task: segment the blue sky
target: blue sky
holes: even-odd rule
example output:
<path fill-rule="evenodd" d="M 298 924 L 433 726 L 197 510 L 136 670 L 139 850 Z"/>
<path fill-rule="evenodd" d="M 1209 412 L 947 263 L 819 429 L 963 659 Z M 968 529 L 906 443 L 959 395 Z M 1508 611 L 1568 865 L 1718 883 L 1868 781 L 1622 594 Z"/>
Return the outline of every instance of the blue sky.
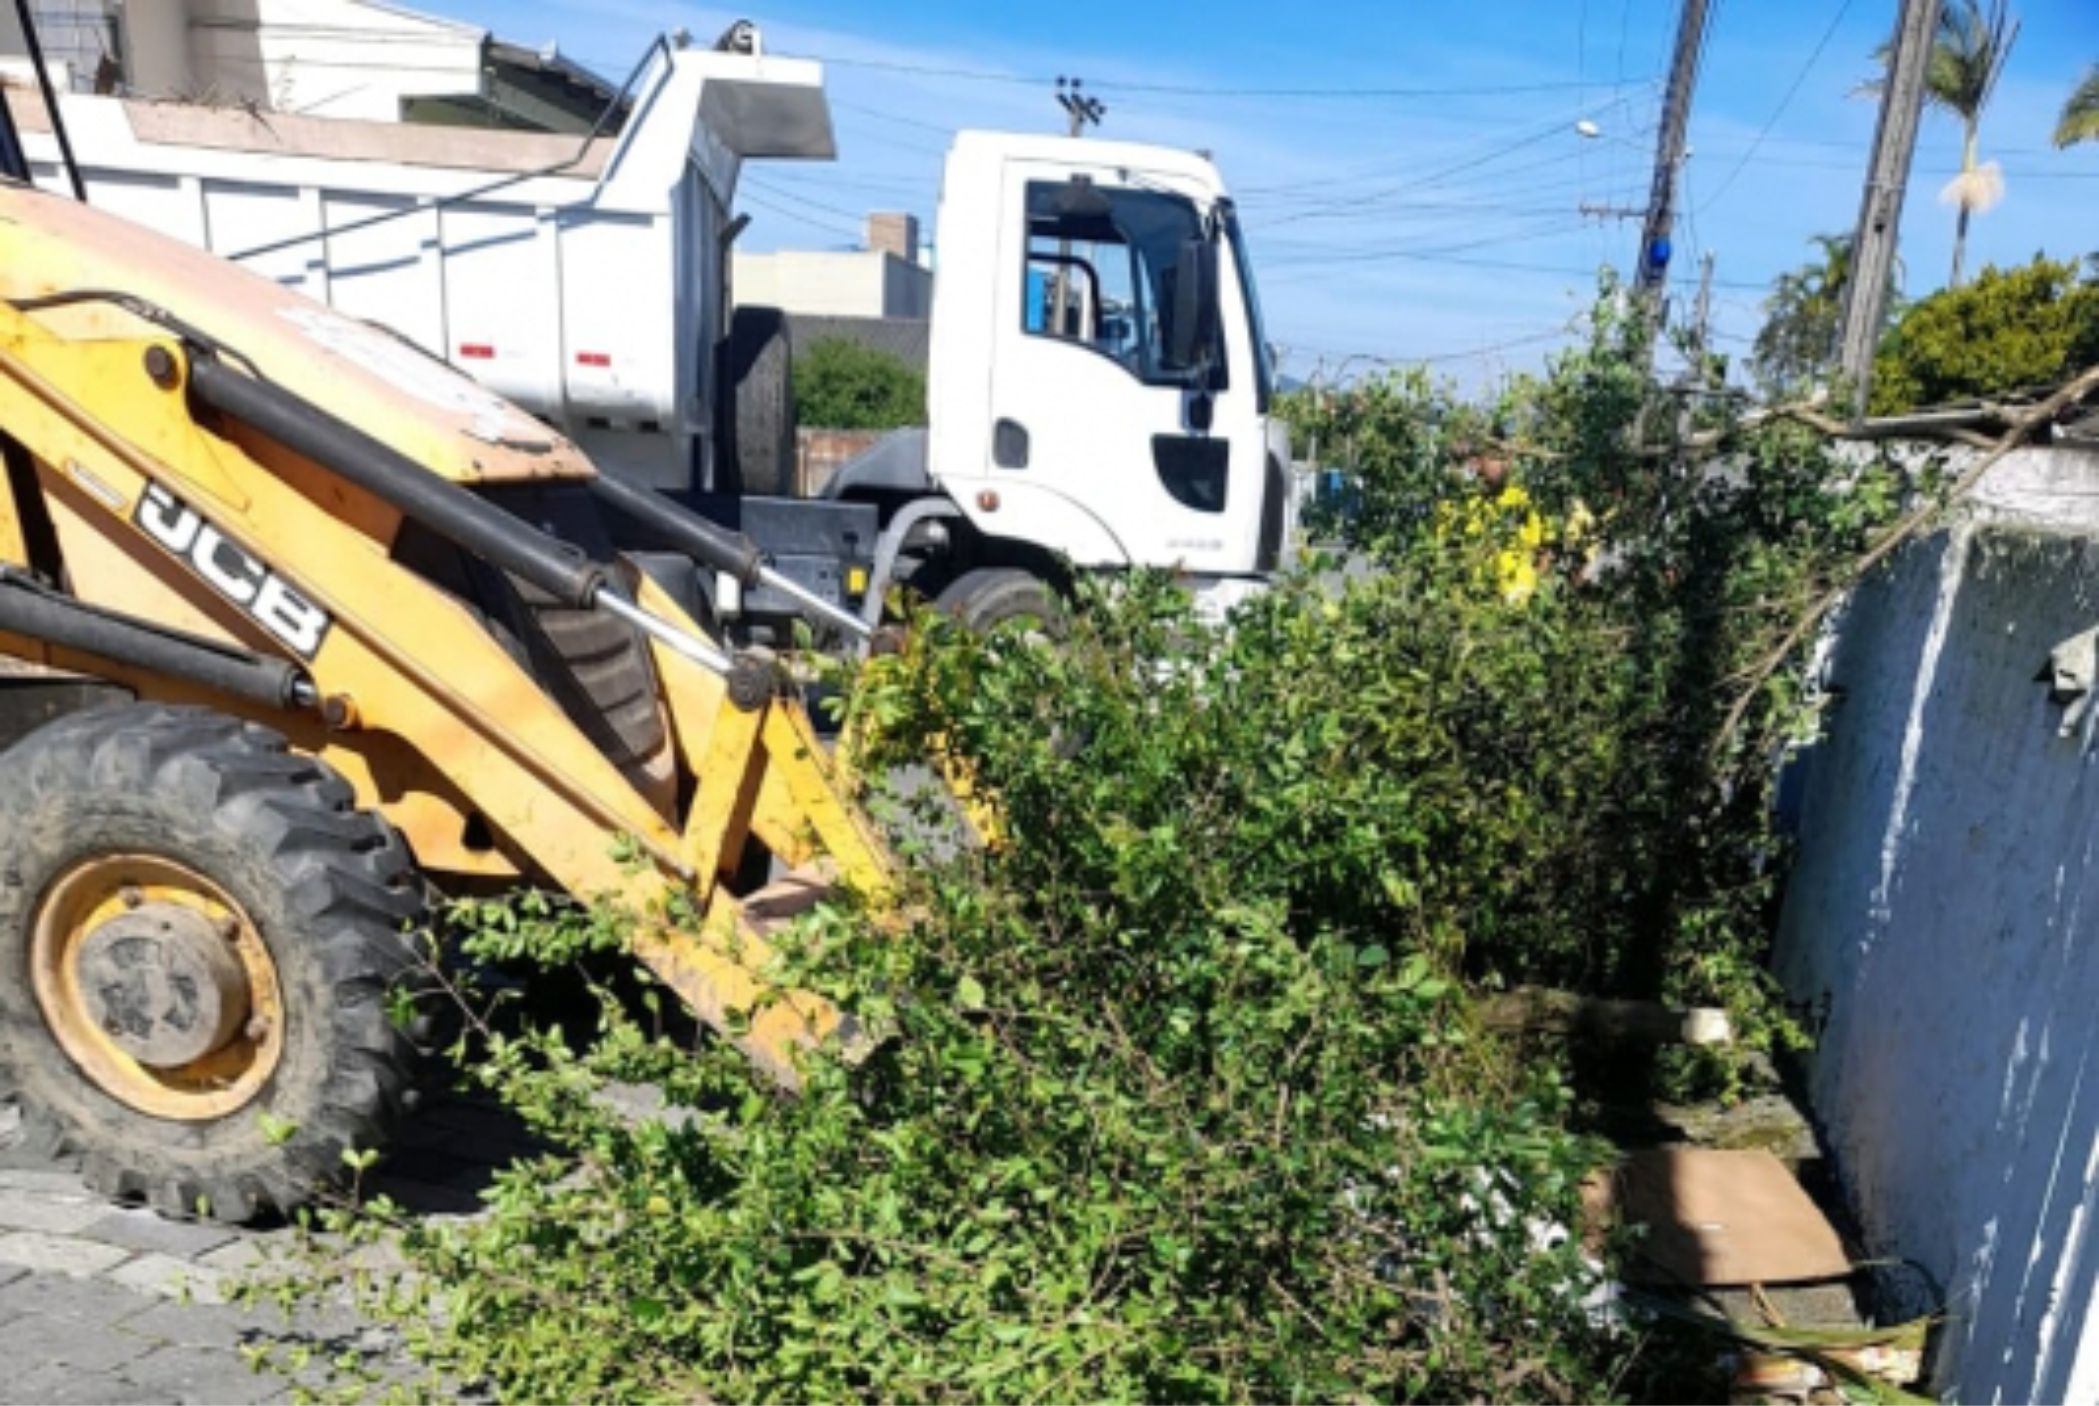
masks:
<path fill-rule="evenodd" d="M 1271 327 L 1294 375 L 1427 357 L 1468 384 L 1539 363 L 1589 301 L 1598 265 L 1629 266 L 1638 225 L 1579 212 L 1582 205 L 1644 205 L 1676 0 L 1481 0 L 1469 4 L 1324 0 L 1290 6 L 1231 0 L 1169 5 L 1073 0 L 1038 7 L 937 0 L 881 5 L 788 0 L 756 14 L 771 51 L 824 58 L 842 154 L 837 164 L 755 163 L 746 175 L 751 247 L 850 247 L 867 208 L 910 208 L 931 225 L 946 134 L 958 126 L 1061 131 L 1051 77 L 1075 73 L 1108 104 L 1103 134 L 1211 150 L 1242 201 Z M 1672 269 L 1687 299 L 1701 252 L 1715 253 L 1717 349 L 1745 353 L 1772 276 L 1806 257 L 1809 236 L 1852 228 L 1876 104 L 1853 94 L 1893 22 L 1895 0 L 1715 0 Z M 1969 266 L 2099 250 L 2099 143 L 2057 153 L 2048 141 L 2059 104 L 2099 53 L 2099 0 L 2014 0 L 2025 27 L 1982 133 L 1983 155 L 2003 164 L 2007 197 L 1973 222 Z M 519 43 L 556 42 L 563 53 L 619 76 L 653 33 L 682 26 L 707 43 L 735 16 L 726 10 L 650 0 L 421 0 L 421 7 L 486 25 Z M 1902 229 L 1907 293 L 1937 288 L 1948 274 L 1954 216 L 1936 197 L 1959 158 L 1956 122 L 1928 114 Z M 1574 130 L 1584 115 L 1600 130 L 1592 140 Z"/>

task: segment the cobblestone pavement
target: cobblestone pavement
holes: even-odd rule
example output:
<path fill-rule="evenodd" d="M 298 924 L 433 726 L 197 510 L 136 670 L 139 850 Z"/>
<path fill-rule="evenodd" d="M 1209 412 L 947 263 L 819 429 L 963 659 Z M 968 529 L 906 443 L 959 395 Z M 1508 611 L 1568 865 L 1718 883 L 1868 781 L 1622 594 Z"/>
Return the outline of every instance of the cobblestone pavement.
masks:
<path fill-rule="evenodd" d="M 272 1342 L 310 1345 L 316 1362 L 353 1348 L 388 1379 L 408 1371 L 383 1334 L 344 1309 L 312 1309 L 287 1322 L 278 1309 L 243 1310 L 224 1301 L 229 1278 L 285 1252 L 294 1233 L 286 1228 L 246 1229 L 166 1220 L 149 1211 L 111 1205 L 87 1192 L 72 1171 L 35 1160 L 18 1146 L 18 1111 L 0 1102 L 0 1406 L 64 1406 L 68 1403 L 251 1403 L 291 1399 L 292 1386 L 281 1376 L 253 1371 L 241 1347 Z M 519 1130 L 497 1110 L 446 1099 L 412 1118 L 376 1187 L 419 1214 L 471 1214 L 492 1168 L 529 1147 Z"/>

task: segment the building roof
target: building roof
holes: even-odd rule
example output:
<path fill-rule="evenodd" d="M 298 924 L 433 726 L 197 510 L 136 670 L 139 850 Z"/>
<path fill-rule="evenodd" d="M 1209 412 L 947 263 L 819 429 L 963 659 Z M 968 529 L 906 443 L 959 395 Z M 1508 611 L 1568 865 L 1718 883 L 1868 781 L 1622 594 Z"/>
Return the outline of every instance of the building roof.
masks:
<path fill-rule="evenodd" d="M 602 109 L 620 95 L 619 86 L 587 67 L 563 56 L 552 45 L 537 50 L 489 36 L 485 48 L 487 60 L 491 66 L 515 76 L 529 75 L 543 84 L 557 85 L 567 99 L 581 106 Z M 631 98 L 622 100 L 616 121 L 607 125 L 614 128 L 630 114 L 632 104 Z"/>

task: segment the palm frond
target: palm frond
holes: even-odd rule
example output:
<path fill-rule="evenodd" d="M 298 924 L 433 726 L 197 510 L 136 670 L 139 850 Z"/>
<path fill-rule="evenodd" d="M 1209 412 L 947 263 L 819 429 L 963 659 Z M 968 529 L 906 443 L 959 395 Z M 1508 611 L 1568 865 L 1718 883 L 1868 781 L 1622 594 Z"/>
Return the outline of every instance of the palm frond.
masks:
<path fill-rule="evenodd" d="M 2099 63 L 2095 63 L 2066 102 L 2054 133 L 2054 143 L 2059 149 L 2081 142 L 2099 140 Z"/>
<path fill-rule="evenodd" d="M 2020 22 L 2009 13 L 2008 0 L 1992 0 L 1986 10 L 1980 0 L 1948 0 L 1940 11 L 1927 63 L 1925 83 L 1929 100 L 1968 121 L 1978 117 L 1989 102 L 2020 31 Z"/>

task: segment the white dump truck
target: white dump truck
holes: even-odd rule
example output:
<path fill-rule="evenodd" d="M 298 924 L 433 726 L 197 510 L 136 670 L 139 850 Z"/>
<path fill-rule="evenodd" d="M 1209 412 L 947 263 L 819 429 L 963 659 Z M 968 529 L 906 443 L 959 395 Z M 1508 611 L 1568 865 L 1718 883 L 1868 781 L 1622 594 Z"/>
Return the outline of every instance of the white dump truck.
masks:
<path fill-rule="evenodd" d="M 453 364 L 573 437 L 601 468 L 748 537 L 773 570 L 741 573 L 696 566 L 680 591 L 734 632 L 761 640 L 796 611 L 783 579 L 869 624 L 879 619 L 887 585 L 905 577 L 977 624 L 1048 610 L 1072 569 L 1175 568 L 1213 611 L 1256 589 L 1282 553 L 1292 511 L 1286 439 L 1269 414 L 1274 375 L 1244 240 L 1221 177 L 1205 156 L 1147 145 L 976 132 L 958 134 L 947 160 L 939 205 L 926 430 L 900 431 L 841 468 L 818 498 L 796 498 L 785 320 L 766 309 L 733 309 L 728 281 L 737 178 L 747 159 L 833 159 L 836 144 L 819 63 L 767 54 L 753 27 L 740 25 L 713 50 L 658 41 L 627 83 L 623 119 L 593 137 L 337 120 L 82 94 L 59 99 L 90 202 L 242 262 L 354 319 L 379 324 L 401 337 L 404 377 L 420 352 Z M 67 182 L 48 118 L 31 91 L 8 91 L 33 172 L 55 190 Z"/>

